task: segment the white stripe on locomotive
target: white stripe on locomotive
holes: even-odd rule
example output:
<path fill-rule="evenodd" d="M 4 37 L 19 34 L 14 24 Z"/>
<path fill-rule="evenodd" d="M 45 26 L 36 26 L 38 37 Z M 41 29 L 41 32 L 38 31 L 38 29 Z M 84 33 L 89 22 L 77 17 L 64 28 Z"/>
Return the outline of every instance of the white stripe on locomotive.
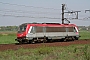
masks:
<path fill-rule="evenodd" d="M 32 26 L 31 26 L 28 32 L 29 34 L 31 32 Z"/>

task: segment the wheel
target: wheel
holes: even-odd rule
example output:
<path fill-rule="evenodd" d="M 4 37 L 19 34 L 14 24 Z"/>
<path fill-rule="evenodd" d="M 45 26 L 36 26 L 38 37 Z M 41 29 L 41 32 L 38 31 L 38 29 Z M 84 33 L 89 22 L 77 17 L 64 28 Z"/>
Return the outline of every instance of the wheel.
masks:
<path fill-rule="evenodd" d="M 43 43 L 46 43 L 47 41 L 47 39 L 45 35 L 44 38 Z"/>
<path fill-rule="evenodd" d="M 35 44 L 35 41 L 33 40 L 29 41 L 32 43 L 30 44 Z"/>
<path fill-rule="evenodd" d="M 20 40 L 19 43 L 19 44 L 23 44 Z"/>
<path fill-rule="evenodd" d="M 77 36 L 75 39 L 78 40 Z"/>
<path fill-rule="evenodd" d="M 67 42 L 67 39 L 64 39 L 64 42 Z"/>
<path fill-rule="evenodd" d="M 43 40 L 43 43 L 46 43 L 47 41 L 48 40 Z"/>

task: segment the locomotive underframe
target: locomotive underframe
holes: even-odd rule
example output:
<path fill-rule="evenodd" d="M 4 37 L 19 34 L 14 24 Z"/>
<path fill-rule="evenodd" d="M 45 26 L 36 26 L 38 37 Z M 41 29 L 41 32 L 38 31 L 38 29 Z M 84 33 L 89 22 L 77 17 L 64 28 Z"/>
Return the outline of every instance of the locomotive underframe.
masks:
<path fill-rule="evenodd" d="M 57 32 L 52 33 L 54 32 L 50 33 L 33 33 L 35 34 L 31 33 L 27 34 L 26 37 L 20 38 L 15 39 L 20 43 L 29 43 L 42 42 L 52 41 L 57 39 L 65 41 L 72 40 L 78 40 L 79 36 L 78 34 L 77 36 L 75 32 L 59 32 L 61 33 Z"/>

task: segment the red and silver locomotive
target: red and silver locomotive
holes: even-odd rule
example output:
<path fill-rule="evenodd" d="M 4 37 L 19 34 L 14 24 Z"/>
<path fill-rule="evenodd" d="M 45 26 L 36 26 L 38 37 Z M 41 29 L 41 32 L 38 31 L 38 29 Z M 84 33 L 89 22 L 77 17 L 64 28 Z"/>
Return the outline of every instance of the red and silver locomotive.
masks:
<path fill-rule="evenodd" d="M 20 25 L 18 30 L 17 37 L 18 38 L 14 39 L 20 43 L 30 43 L 41 42 L 45 42 L 59 39 L 60 40 L 66 41 L 67 40 L 78 40 L 79 36 L 79 34 L 77 26 L 74 24 L 66 24 L 52 23 L 25 23 Z"/>

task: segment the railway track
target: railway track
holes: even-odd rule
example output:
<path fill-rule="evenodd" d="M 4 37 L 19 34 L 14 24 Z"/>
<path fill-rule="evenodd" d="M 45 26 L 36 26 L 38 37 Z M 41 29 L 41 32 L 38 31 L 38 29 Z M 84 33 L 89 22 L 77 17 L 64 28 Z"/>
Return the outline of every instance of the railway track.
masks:
<path fill-rule="evenodd" d="M 86 40 L 78 40 L 65 42 L 57 42 L 47 43 L 43 43 L 31 44 L 21 44 L 21 45 L 14 43 L 16 44 L 0 44 L 0 51 L 9 50 L 18 50 L 20 48 L 37 48 L 43 46 L 55 47 L 62 46 L 67 46 L 75 44 L 90 44 L 90 39 L 88 40 L 84 39 Z"/>

